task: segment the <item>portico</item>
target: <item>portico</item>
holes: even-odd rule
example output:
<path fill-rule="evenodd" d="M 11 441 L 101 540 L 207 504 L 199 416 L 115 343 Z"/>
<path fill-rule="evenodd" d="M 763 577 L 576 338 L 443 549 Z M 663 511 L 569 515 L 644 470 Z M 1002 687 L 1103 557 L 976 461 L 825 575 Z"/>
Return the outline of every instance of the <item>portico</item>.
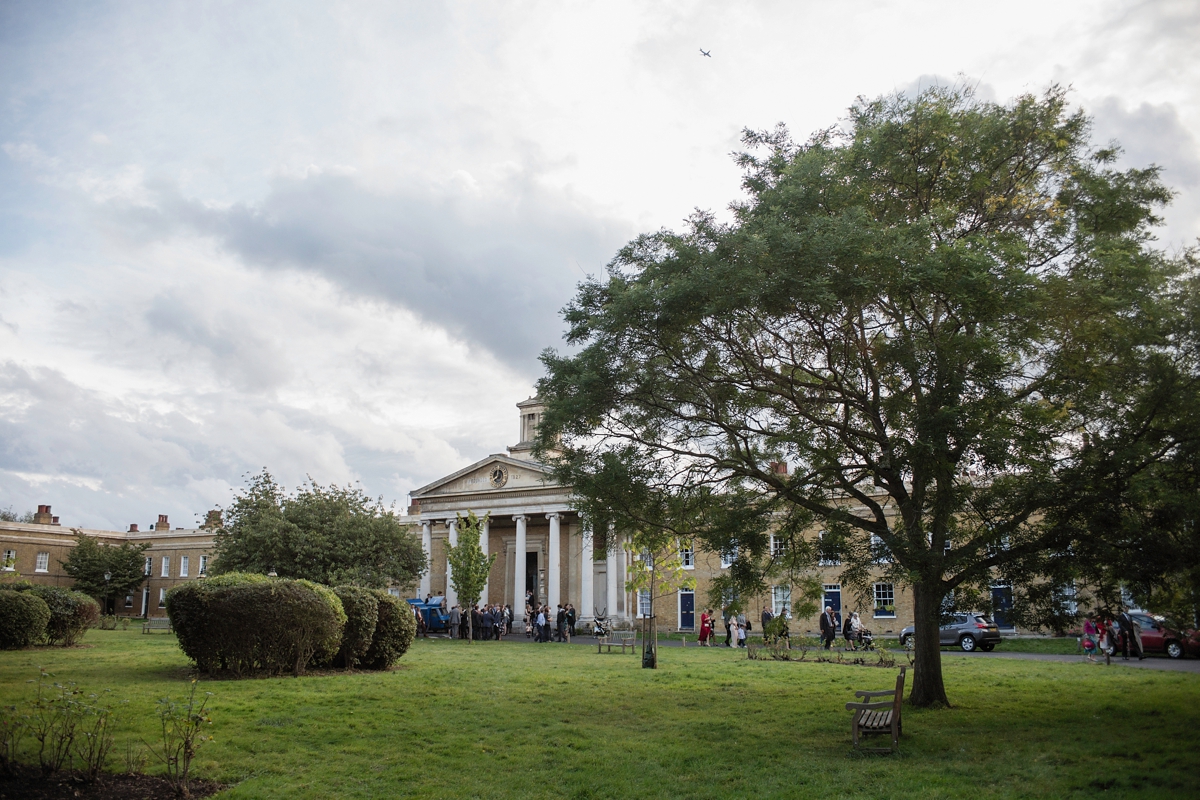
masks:
<path fill-rule="evenodd" d="M 598 562 L 594 560 L 595 544 L 587 521 L 570 506 L 570 490 L 556 483 L 547 467 L 532 459 L 532 442 L 543 409 L 539 401 L 533 398 L 517 405 L 521 413 L 521 441 L 505 454 L 494 454 L 411 493 L 415 513 L 420 517 L 422 545 L 430 559 L 430 569 L 421 580 L 420 595 L 446 593 L 448 606 L 456 604 L 446 550 L 457 542 L 457 515 L 470 511 L 489 520 L 480 544 L 486 553 L 497 554 L 481 602 L 510 605 L 519 628 L 527 596 L 554 609 L 559 604 L 574 604 L 581 620 L 591 620 L 597 611 L 628 620 L 633 604 L 624 589 L 628 555 L 623 549 Z"/>

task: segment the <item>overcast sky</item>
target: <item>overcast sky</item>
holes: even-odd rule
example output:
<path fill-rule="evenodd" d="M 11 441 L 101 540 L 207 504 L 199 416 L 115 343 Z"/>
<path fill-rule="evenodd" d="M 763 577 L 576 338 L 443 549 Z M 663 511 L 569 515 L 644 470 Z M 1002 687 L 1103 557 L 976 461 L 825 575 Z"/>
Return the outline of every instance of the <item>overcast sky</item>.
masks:
<path fill-rule="evenodd" d="M 1159 164 L 1180 195 L 1159 235 L 1165 248 L 1195 242 L 1200 225 L 1200 2 L 1176 2 L 590 2 L 129 2 L 53 3 L 8 1 L 0 4 L 0 505 L 20 512 L 48 502 L 66 525 L 121 528 L 169 514 L 174 525 L 193 525 L 206 508 L 226 504 L 246 473 L 265 466 L 286 484 L 360 481 L 365 491 L 405 505 L 407 492 L 516 441 L 517 403 L 531 394 L 541 349 L 561 345 L 560 311 L 583 276 L 600 272 L 619 246 L 639 232 L 678 225 L 695 207 L 720 211 L 739 196 L 739 173 L 731 160 L 741 129 L 787 124 L 797 138 L 839 122 L 855 99 L 961 78 L 998 101 L 1057 82 L 1073 86 L 1072 101 L 1095 116 L 1095 141 L 1121 140 L 1129 165 Z"/>

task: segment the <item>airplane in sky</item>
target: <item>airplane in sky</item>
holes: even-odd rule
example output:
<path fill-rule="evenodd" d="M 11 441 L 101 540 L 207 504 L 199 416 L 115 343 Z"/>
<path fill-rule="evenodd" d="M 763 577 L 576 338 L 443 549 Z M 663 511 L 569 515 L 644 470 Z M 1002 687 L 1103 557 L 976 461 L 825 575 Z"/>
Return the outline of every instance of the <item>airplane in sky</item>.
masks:
<path fill-rule="evenodd" d="M 706 51 L 702 48 L 700 48 L 700 53 L 705 57 L 711 57 L 710 51 Z"/>

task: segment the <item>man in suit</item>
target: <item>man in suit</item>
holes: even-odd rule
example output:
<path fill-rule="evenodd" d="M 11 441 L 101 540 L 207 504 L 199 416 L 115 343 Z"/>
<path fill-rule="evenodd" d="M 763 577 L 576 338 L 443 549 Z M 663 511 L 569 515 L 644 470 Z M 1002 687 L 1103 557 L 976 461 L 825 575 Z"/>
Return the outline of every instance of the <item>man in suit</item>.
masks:
<path fill-rule="evenodd" d="M 824 641 L 824 649 L 830 650 L 833 642 L 837 638 L 838 628 L 837 620 L 831 606 L 826 606 L 824 612 L 821 616 L 820 621 L 820 628 L 821 636 Z"/>
<path fill-rule="evenodd" d="M 449 614 L 448 627 L 449 634 L 452 639 L 458 637 L 458 630 L 462 621 L 462 616 L 458 605 L 454 605 L 451 609 Z"/>
<path fill-rule="evenodd" d="M 1121 634 L 1123 659 L 1128 661 L 1130 650 L 1133 650 L 1135 656 L 1140 660 L 1144 658 L 1144 654 L 1141 649 L 1140 640 L 1135 629 L 1136 623 L 1129 614 L 1127 609 L 1123 609 L 1117 620 Z"/>

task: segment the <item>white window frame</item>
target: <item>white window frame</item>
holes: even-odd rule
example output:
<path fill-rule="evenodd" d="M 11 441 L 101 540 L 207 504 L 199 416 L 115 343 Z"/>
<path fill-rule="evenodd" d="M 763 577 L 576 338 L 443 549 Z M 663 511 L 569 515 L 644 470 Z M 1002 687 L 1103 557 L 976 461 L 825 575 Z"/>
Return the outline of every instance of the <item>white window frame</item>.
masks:
<path fill-rule="evenodd" d="M 170 555 L 161 556 L 161 568 L 160 577 L 166 578 L 170 577 Z"/>
<path fill-rule="evenodd" d="M 682 569 L 695 570 L 695 557 L 694 540 L 681 540 L 679 547 L 680 562 Z"/>
<path fill-rule="evenodd" d="M 737 544 L 733 543 L 732 548 L 720 552 L 720 562 L 722 570 L 730 568 L 737 558 Z"/>
<path fill-rule="evenodd" d="M 891 562 L 890 553 L 882 538 L 875 534 L 871 534 L 870 543 L 872 553 L 877 555 L 873 558 L 873 562 L 879 564 L 887 563 Z M 884 555 L 885 551 L 889 554 Z"/>
<path fill-rule="evenodd" d="M 134 603 L 133 595 L 129 594 L 131 595 L 126 595 L 125 608 L 132 608 Z"/>
<path fill-rule="evenodd" d="M 772 606 L 773 614 L 777 617 L 783 615 L 790 619 L 791 611 L 791 586 L 782 585 L 772 587 Z"/>
<path fill-rule="evenodd" d="M 894 583 L 876 582 L 873 587 L 874 609 L 873 617 L 878 618 L 883 618 L 892 619 L 896 618 L 895 603 L 895 587 Z M 889 612 L 883 609 L 883 605 L 891 605 L 893 610 Z"/>
<path fill-rule="evenodd" d="M 786 540 L 777 537 L 773 534 L 771 534 L 770 539 L 771 554 L 773 558 L 779 558 L 785 555 L 786 551 Z"/>
<path fill-rule="evenodd" d="M 637 593 L 637 615 L 639 619 L 647 618 L 650 613 L 650 608 L 651 598 L 649 589 L 639 589 Z"/>
<path fill-rule="evenodd" d="M 400 597 L 400 589 L 397 587 L 389 587 L 387 591 L 390 596 L 398 598 Z"/>
<path fill-rule="evenodd" d="M 208 559 L 208 555 L 199 555 L 199 567 L 198 576 L 207 576 Z"/>
<path fill-rule="evenodd" d="M 2 565 L 3 571 L 15 571 L 16 567 L 16 551 L 11 549 L 6 549 L 3 553 L 3 560 Z"/>
<path fill-rule="evenodd" d="M 35 564 L 35 573 L 49 573 L 49 551 L 37 552 Z"/>
<path fill-rule="evenodd" d="M 189 577 L 189 556 L 180 556 L 180 568 L 179 577 Z"/>
<path fill-rule="evenodd" d="M 818 562 L 819 566 L 829 567 L 842 565 L 840 560 L 828 560 L 821 557 Z M 827 531 L 821 530 L 818 534 L 818 548 L 820 548 L 820 541 L 824 539 Z"/>
<path fill-rule="evenodd" d="M 144 564 L 144 576 L 148 577 L 152 574 L 153 562 L 153 556 L 146 556 Z"/>
<path fill-rule="evenodd" d="M 165 603 L 166 587 L 160 587 L 159 599 L 158 608 L 165 608 Z"/>

